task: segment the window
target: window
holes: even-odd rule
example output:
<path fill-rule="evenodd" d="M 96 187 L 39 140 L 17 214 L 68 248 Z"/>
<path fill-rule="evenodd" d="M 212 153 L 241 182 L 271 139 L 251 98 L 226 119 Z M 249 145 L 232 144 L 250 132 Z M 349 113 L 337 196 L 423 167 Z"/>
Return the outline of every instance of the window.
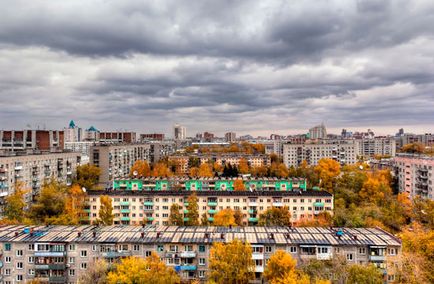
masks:
<path fill-rule="evenodd" d="M 359 254 L 366 254 L 366 248 L 359 248 Z"/>
<path fill-rule="evenodd" d="M 19 269 L 23 269 L 23 262 L 17 262 L 16 264 L 16 268 Z"/>
<path fill-rule="evenodd" d="M 353 259 L 353 254 L 351 253 L 347 253 L 346 257 L 348 261 L 352 261 Z"/>
<path fill-rule="evenodd" d="M 145 251 L 145 256 L 147 257 L 151 256 L 152 252 L 153 251 Z"/>
<path fill-rule="evenodd" d="M 176 245 L 170 245 L 169 250 L 172 252 L 177 252 L 178 250 L 178 246 Z"/>
<path fill-rule="evenodd" d="M 265 252 L 268 253 L 272 252 L 272 247 L 270 246 L 265 246 Z"/>
<path fill-rule="evenodd" d="M 5 259 L 5 263 L 10 263 L 11 261 L 11 257 L 10 256 L 6 256 Z"/>
<path fill-rule="evenodd" d="M 158 245 L 157 250 L 159 252 L 163 252 L 164 250 L 164 246 L 162 245 Z"/>
<path fill-rule="evenodd" d="M 75 263 L 75 257 L 69 257 L 68 260 L 69 263 Z"/>
<path fill-rule="evenodd" d="M 35 274 L 35 270 L 33 269 L 29 269 L 28 271 L 28 275 L 34 275 Z"/>
<path fill-rule="evenodd" d="M 205 252 L 205 250 L 206 250 L 204 245 L 199 245 L 199 249 L 198 247 L 199 251 L 200 252 Z"/>
<path fill-rule="evenodd" d="M 201 270 L 200 272 L 199 270 L 199 278 L 204 278 L 205 276 L 205 271 Z"/>
<path fill-rule="evenodd" d="M 139 251 L 140 249 L 140 245 L 136 244 L 134 245 L 133 246 L 133 250 L 135 251 Z"/>
<path fill-rule="evenodd" d="M 85 262 L 81 263 L 80 267 L 82 268 L 80 269 L 87 269 L 87 264 L 88 263 Z"/>
<path fill-rule="evenodd" d="M 17 275 L 16 280 L 18 281 L 22 281 L 23 279 L 23 275 L 19 275 L 21 274 Z"/>
<path fill-rule="evenodd" d="M 83 257 L 87 257 L 87 250 L 81 250 L 80 254 L 82 258 Z"/>
<path fill-rule="evenodd" d="M 74 269 L 70 269 L 69 272 L 69 276 L 75 276 L 75 270 Z"/>
<path fill-rule="evenodd" d="M 10 251 L 11 249 L 11 244 L 9 243 L 5 243 L 4 246 L 4 250 L 6 251 Z"/>
<path fill-rule="evenodd" d="M 29 252 L 30 251 L 34 251 L 35 249 L 35 248 L 34 244 L 29 244 L 28 247 Z"/>
<path fill-rule="evenodd" d="M 199 265 L 205 265 L 205 258 L 199 258 Z"/>
<path fill-rule="evenodd" d="M 295 246 L 291 246 L 289 250 L 291 254 L 292 253 L 297 253 L 297 247 Z"/>
<path fill-rule="evenodd" d="M 5 275 L 11 275 L 11 269 L 7 268 L 9 269 L 5 269 L 4 271 Z"/>
<path fill-rule="evenodd" d="M 389 248 L 391 249 L 388 249 L 388 254 L 391 255 L 396 255 L 396 253 L 397 249 L 393 248 Z"/>
<path fill-rule="evenodd" d="M 96 245 L 92 245 L 92 251 L 97 251 L 97 246 Z"/>
<path fill-rule="evenodd" d="M 32 256 L 28 257 L 28 263 L 34 263 L 34 258 L 35 257 Z"/>
<path fill-rule="evenodd" d="M 69 247 L 69 251 L 75 251 L 75 244 L 70 244 Z"/>

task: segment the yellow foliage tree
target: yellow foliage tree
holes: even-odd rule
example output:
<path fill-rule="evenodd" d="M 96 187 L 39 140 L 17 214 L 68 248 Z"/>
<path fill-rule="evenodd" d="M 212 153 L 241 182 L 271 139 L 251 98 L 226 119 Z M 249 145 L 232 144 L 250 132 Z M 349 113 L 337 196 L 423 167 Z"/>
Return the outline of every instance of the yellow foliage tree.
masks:
<path fill-rule="evenodd" d="M 198 173 L 198 176 L 203 177 L 214 177 L 213 172 L 210 164 L 206 163 L 204 163 L 200 165 Z"/>
<path fill-rule="evenodd" d="M 115 266 L 114 271 L 109 272 L 107 276 L 107 283 L 112 284 L 116 284 L 120 283 L 125 284 L 135 284 L 139 283 L 156 284 L 172 284 L 180 283 L 180 278 L 173 269 L 166 266 L 154 251 L 150 256 L 144 259 L 139 257 L 131 257 L 123 258 L 119 264 Z"/>
<path fill-rule="evenodd" d="M 149 165 L 147 161 L 143 160 L 137 160 L 132 167 L 130 171 L 130 177 L 134 177 L 135 175 L 134 174 L 136 171 L 137 175 L 135 176 L 139 177 L 149 177 L 151 174 L 151 170 Z"/>
<path fill-rule="evenodd" d="M 249 166 L 247 160 L 244 158 L 240 158 L 238 166 L 238 172 L 242 174 L 248 174 L 249 172 Z"/>
<path fill-rule="evenodd" d="M 24 184 L 20 182 L 17 182 L 14 187 L 14 192 L 5 198 L 5 205 L 4 214 L 8 220 L 4 223 L 10 222 L 8 223 L 18 223 L 23 222 L 25 217 L 24 210 L 26 206 L 25 195 L 28 191 L 24 189 Z"/>
<path fill-rule="evenodd" d="M 244 243 L 236 239 L 231 242 L 226 244 L 217 242 L 213 244 L 210 253 L 209 276 L 211 283 L 221 283 L 230 284 L 247 283 L 254 278 L 254 263 L 252 259 L 252 249 L 249 243 Z"/>
<path fill-rule="evenodd" d="M 221 226 L 226 227 L 231 226 L 235 226 L 237 225 L 235 217 L 235 213 L 232 209 L 228 208 L 226 209 L 224 209 L 218 212 L 214 215 L 214 220 L 213 225 L 216 226 Z"/>
<path fill-rule="evenodd" d="M 65 207 L 64 212 L 61 217 L 64 221 L 61 222 L 62 224 L 67 225 L 76 225 L 80 224 L 80 221 L 85 214 L 84 209 L 85 204 L 86 194 L 79 185 L 73 185 L 69 190 L 68 195 L 65 201 Z"/>
<path fill-rule="evenodd" d="M 100 202 L 101 206 L 100 206 L 98 223 L 104 225 L 112 225 L 114 217 L 113 212 L 112 200 L 109 196 L 105 195 L 101 195 L 103 196 L 100 196 Z"/>
<path fill-rule="evenodd" d="M 338 177 L 340 174 L 340 165 L 337 161 L 330 159 L 322 159 L 318 161 L 318 165 L 315 167 L 315 171 L 318 175 L 321 182 L 320 185 L 323 189 L 328 191 L 328 192 L 332 193 Z"/>
<path fill-rule="evenodd" d="M 297 271 L 296 266 L 297 263 L 295 259 L 293 259 L 291 255 L 286 252 L 282 250 L 277 250 L 270 258 L 267 263 L 266 268 L 264 272 L 264 276 L 270 284 L 297 284 L 301 283 L 309 284 L 310 280 L 308 276 L 299 271 Z"/>
<path fill-rule="evenodd" d="M 213 168 L 214 172 L 220 173 L 223 172 L 224 167 L 220 164 L 216 162 L 213 164 Z"/>
<path fill-rule="evenodd" d="M 234 182 L 233 186 L 235 191 L 245 191 L 246 189 L 244 183 L 242 179 L 236 179 Z"/>
<path fill-rule="evenodd" d="M 192 177 L 198 177 L 199 175 L 199 169 L 196 167 L 191 167 L 189 170 L 189 176 Z"/>
<path fill-rule="evenodd" d="M 165 163 L 160 162 L 156 164 L 155 164 L 153 169 L 152 172 L 152 176 L 155 177 L 169 177 L 173 175 L 173 174 L 170 170 Z"/>

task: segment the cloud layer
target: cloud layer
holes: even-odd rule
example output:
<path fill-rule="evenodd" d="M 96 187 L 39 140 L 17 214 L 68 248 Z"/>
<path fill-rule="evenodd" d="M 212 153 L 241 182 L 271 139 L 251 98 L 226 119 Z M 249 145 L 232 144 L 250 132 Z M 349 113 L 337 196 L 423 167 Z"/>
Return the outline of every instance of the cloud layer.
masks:
<path fill-rule="evenodd" d="M 176 121 L 187 126 L 190 134 L 206 130 L 222 133 L 228 130 L 251 134 L 288 133 L 298 132 L 323 121 L 332 129 L 342 128 L 359 129 L 370 127 L 381 133 L 394 133 L 397 127 L 404 127 L 409 131 L 431 131 L 434 124 L 434 13 L 434 3 L 430 1 L 373 0 L 341 1 L 166 1 L 44 1 L 4 0 L 0 12 L 0 128 L 23 127 L 28 123 L 57 128 L 65 126 L 70 118 L 75 118 L 84 128 L 92 124 L 102 129 L 127 129 L 141 131 L 169 132 L 172 124 Z"/>

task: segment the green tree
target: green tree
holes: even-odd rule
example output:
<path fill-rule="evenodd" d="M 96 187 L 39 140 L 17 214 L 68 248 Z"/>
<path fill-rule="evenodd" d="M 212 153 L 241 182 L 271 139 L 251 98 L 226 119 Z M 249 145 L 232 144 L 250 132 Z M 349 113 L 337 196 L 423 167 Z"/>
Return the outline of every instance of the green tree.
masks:
<path fill-rule="evenodd" d="M 290 226 L 291 224 L 291 215 L 287 206 L 283 206 L 285 207 L 272 207 L 266 210 L 264 213 L 260 214 L 259 219 L 259 225 L 264 226 Z"/>
<path fill-rule="evenodd" d="M 96 222 L 103 225 L 112 225 L 113 223 L 113 218 L 114 220 L 112 201 L 111 197 L 110 197 L 106 195 L 102 195 L 101 197 L 100 195 L 100 201 L 99 218 Z"/>
<path fill-rule="evenodd" d="M 382 274 L 380 270 L 373 265 L 371 264 L 365 266 L 363 265 L 358 265 L 357 264 L 349 266 L 348 271 L 348 283 L 353 283 L 357 284 L 359 283 L 380 284 L 384 283 L 383 275 Z"/>
<path fill-rule="evenodd" d="M 54 180 L 50 180 L 42 185 L 40 193 L 36 198 L 36 202 L 31 206 L 29 214 L 34 223 L 39 224 L 59 224 L 58 219 L 64 212 L 65 206 L 65 201 L 68 196 L 68 187 Z"/>
<path fill-rule="evenodd" d="M 169 222 L 170 225 L 178 226 L 182 226 L 183 224 L 183 217 L 182 213 L 180 213 L 181 208 L 182 207 L 175 203 L 173 203 L 170 209 Z"/>
<path fill-rule="evenodd" d="M 188 204 L 187 208 L 188 212 L 185 215 L 186 218 L 188 218 L 186 222 L 187 227 L 188 226 L 198 226 L 199 224 L 199 210 L 198 199 L 196 193 L 192 193 L 188 198 L 187 200 Z"/>
<path fill-rule="evenodd" d="M 77 167 L 77 176 L 76 183 L 77 183 L 82 187 L 86 188 L 87 190 L 94 189 L 98 182 L 101 174 L 101 169 L 95 165 L 87 164 L 86 165 L 82 165 Z"/>
<path fill-rule="evenodd" d="M 249 281 L 254 279 L 254 264 L 252 258 L 252 249 L 250 244 L 241 242 L 242 241 L 236 239 L 226 244 L 218 242 L 213 243 L 210 253 L 209 275 L 210 281 L 214 281 L 216 283 L 234 284 L 243 283 L 248 283 Z"/>

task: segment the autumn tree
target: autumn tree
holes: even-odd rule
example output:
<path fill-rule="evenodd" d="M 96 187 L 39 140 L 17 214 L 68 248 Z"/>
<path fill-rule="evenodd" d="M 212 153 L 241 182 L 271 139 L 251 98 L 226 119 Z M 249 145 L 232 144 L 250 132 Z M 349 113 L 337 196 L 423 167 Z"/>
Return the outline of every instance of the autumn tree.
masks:
<path fill-rule="evenodd" d="M 297 260 L 293 259 L 291 255 L 286 252 L 282 250 L 277 250 L 270 258 L 264 271 L 264 276 L 270 284 L 296 284 L 301 283 L 310 284 L 309 277 L 301 271 L 298 271 L 296 268 Z"/>
<path fill-rule="evenodd" d="M 106 283 L 111 284 L 119 284 L 117 283 L 130 284 L 146 283 L 149 284 L 173 284 L 180 283 L 180 279 L 173 268 L 168 267 L 163 263 L 158 255 L 152 251 L 151 255 L 144 259 L 139 257 L 129 257 L 121 259 L 120 263 L 115 266 L 114 270 L 109 272 L 108 274 Z"/>
<path fill-rule="evenodd" d="M 77 174 L 76 183 L 85 188 L 88 190 L 92 189 L 96 189 L 95 188 L 99 180 L 99 178 L 101 174 L 101 169 L 98 167 L 94 165 L 90 164 L 84 164 L 86 165 L 81 165 L 77 167 Z"/>
<path fill-rule="evenodd" d="M 246 189 L 244 183 L 245 182 L 241 179 L 236 179 L 233 184 L 234 190 L 237 191 L 245 191 Z"/>
<path fill-rule="evenodd" d="M 236 222 L 233 209 L 227 208 L 217 212 L 214 216 L 214 220 L 213 225 L 216 226 L 222 226 L 224 227 L 235 226 L 237 225 Z"/>
<path fill-rule="evenodd" d="M 111 197 L 110 197 L 106 195 L 102 195 L 101 197 L 100 195 L 100 201 L 99 218 L 96 222 L 103 225 L 112 225 L 113 223 L 113 218 L 114 220 L 112 201 Z"/>
<path fill-rule="evenodd" d="M 65 207 L 62 213 L 59 217 L 57 223 L 64 225 L 76 225 L 80 224 L 81 219 L 83 218 L 85 213 L 84 210 L 85 204 L 86 194 L 79 185 L 76 184 L 67 190 L 67 195 L 65 199 Z"/>
<path fill-rule="evenodd" d="M 202 214 L 201 219 L 201 226 L 209 226 L 210 222 L 209 222 L 207 213 L 206 212 Z"/>
<path fill-rule="evenodd" d="M 183 224 L 183 217 L 182 213 L 180 213 L 181 208 L 182 207 L 175 203 L 173 203 L 170 208 L 169 223 L 171 225 L 178 226 L 182 226 Z"/>
<path fill-rule="evenodd" d="M 107 283 L 107 275 L 109 267 L 108 263 L 103 259 L 95 259 L 88 267 L 85 272 L 81 274 L 78 280 L 78 284 L 103 284 Z"/>
<path fill-rule="evenodd" d="M 237 209 L 234 211 L 234 215 L 235 223 L 236 225 L 241 226 L 243 225 L 243 215 L 241 211 L 242 210 Z"/>
<path fill-rule="evenodd" d="M 256 177 L 266 177 L 268 173 L 268 168 L 265 166 L 258 166 L 256 167 L 252 167 L 251 170 L 251 174 Z"/>
<path fill-rule="evenodd" d="M 320 183 L 320 187 L 327 191 L 331 193 L 333 193 L 337 180 L 337 179 L 340 174 L 340 165 L 337 161 L 330 159 L 323 159 L 319 160 L 318 164 L 315 168 L 315 171 L 318 175 L 321 182 Z"/>
<path fill-rule="evenodd" d="M 249 172 L 249 166 L 247 160 L 244 158 L 240 158 L 238 166 L 238 172 L 242 174 L 248 174 Z"/>
<path fill-rule="evenodd" d="M 425 147 L 425 145 L 421 143 L 415 142 L 417 143 L 412 143 L 404 145 L 400 150 L 401 152 L 406 153 L 416 154 L 420 154 L 424 153 Z"/>
<path fill-rule="evenodd" d="M 24 189 L 24 184 L 20 182 L 16 182 L 14 189 L 14 192 L 5 198 L 4 216 L 11 222 L 22 223 L 25 217 L 25 212 L 24 210 L 26 206 L 25 197 L 27 190 Z"/>
<path fill-rule="evenodd" d="M 274 207 L 274 206 L 268 209 L 259 216 L 259 225 L 264 226 L 291 226 L 291 215 L 287 206 L 281 207 Z"/>
<path fill-rule="evenodd" d="M 222 173 L 224 168 L 222 165 L 216 162 L 214 162 L 213 167 L 214 172 L 218 173 Z"/>
<path fill-rule="evenodd" d="M 149 165 L 147 161 L 143 160 L 137 160 L 133 165 L 130 171 L 130 177 L 149 177 L 151 174 L 151 170 Z M 135 174 L 136 172 L 136 176 Z"/>
<path fill-rule="evenodd" d="M 173 173 L 172 172 L 164 162 L 159 162 L 155 164 L 152 170 L 152 176 L 155 177 L 169 177 L 173 175 Z"/>
<path fill-rule="evenodd" d="M 385 200 L 385 198 L 391 195 L 392 191 L 390 187 L 390 180 L 386 177 L 384 173 L 380 172 L 376 172 L 378 173 L 368 175 L 368 178 L 363 185 L 361 190 L 360 190 L 359 194 L 362 200 L 372 203 L 377 204 Z"/>
<path fill-rule="evenodd" d="M 58 219 L 64 212 L 65 205 L 65 201 L 67 197 L 68 187 L 54 180 L 50 180 L 42 185 L 39 195 L 36 198 L 36 202 L 31 206 L 29 214 L 34 223 L 39 224 L 60 224 Z"/>
<path fill-rule="evenodd" d="M 198 199 L 196 193 L 194 192 L 189 196 L 187 200 L 188 204 L 187 208 L 188 212 L 184 216 L 189 219 L 184 223 L 188 226 L 198 226 L 199 224 L 199 210 Z"/>
<path fill-rule="evenodd" d="M 200 165 L 198 173 L 198 176 L 203 177 L 211 177 L 215 176 L 213 174 L 212 167 L 211 165 L 207 163 L 204 163 Z"/>
<path fill-rule="evenodd" d="M 199 175 L 199 168 L 195 167 L 191 167 L 189 170 L 189 176 L 192 177 L 198 177 Z"/>
<path fill-rule="evenodd" d="M 236 239 L 226 244 L 218 242 L 213 243 L 210 253 L 209 275 L 210 281 L 214 281 L 216 283 L 225 283 L 229 284 L 248 283 L 249 281 L 254 279 L 254 263 L 252 259 L 252 249 L 250 244 L 241 242 L 242 241 Z"/>

